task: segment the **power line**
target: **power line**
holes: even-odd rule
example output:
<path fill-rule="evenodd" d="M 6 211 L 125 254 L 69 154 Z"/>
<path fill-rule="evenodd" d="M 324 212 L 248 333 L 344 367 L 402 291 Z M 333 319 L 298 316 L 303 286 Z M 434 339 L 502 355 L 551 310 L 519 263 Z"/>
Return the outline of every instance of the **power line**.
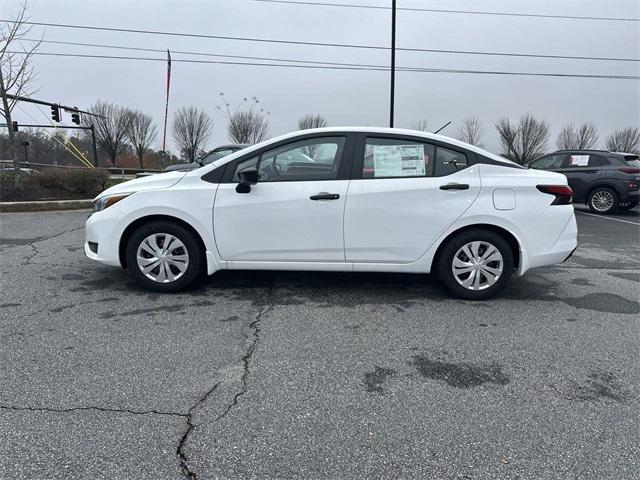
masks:
<path fill-rule="evenodd" d="M 109 27 L 105 27 L 71 24 L 63 24 L 39 22 L 22 22 L 26 24 L 64 28 L 81 29 L 107 31 L 143 34 L 173 36 L 181 36 L 195 38 L 202 38 L 267 43 L 346 48 L 388 51 L 389 47 L 377 45 L 348 44 L 271 39 L 248 37 L 237 37 L 187 33 L 147 30 L 143 30 Z M 432 49 L 404 47 L 397 47 L 396 50 L 401 51 L 458 54 L 514 57 L 537 58 L 585 60 L 638 62 L 640 59 L 630 58 L 602 57 L 539 54 L 477 51 Z M 181 52 L 187 54 L 201 55 L 201 53 L 189 52 Z M 0 22 L 13 22 L 13 20 L 0 20 Z M 135 47 L 111 47 L 124 49 Z M 53 43 L 55 42 L 43 40 L 43 43 Z M 96 44 L 85 44 L 89 46 L 99 46 Z"/>
<path fill-rule="evenodd" d="M 639 22 L 640 19 L 634 18 L 606 17 L 575 16 L 569 15 L 535 14 L 483 11 L 455 10 L 437 9 L 410 7 L 397 7 L 398 11 L 425 12 L 454 14 L 483 15 L 523 17 L 586 20 L 611 21 Z M 297 5 L 340 7 L 368 9 L 383 10 L 388 10 L 392 7 L 371 5 L 343 4 L 324 2 L 316 2 L 285 0 L 252 0 L 258 2 Z"/>
<path fill-rule="evenodd" d="M 572 74 L 541 72 L 519 72 L 487 70 L 444 69 L 416 67 L 397 67 L 397 71 L 421 73 L 443 73 L 466 74 L 501 75 L 518 76 L 550 77 L 571 78 L 614 79 L 625 80 L 639 80 L 640 76 L 630 75 Z M 172 62 L 206 64 L 253 66 L 312 69 L 343 70 L 378 71 L 388 71 L 389 67 L 384 65 L 363 67 L 356 64 L 352 66 L 309 65 L 295 64 L 267 63 L 221 61 L 207 60 L 181 59 L 172 59 Z M 35 55 L 39 55 L 63 57 L 90 58 L 166 62 L 166 58 L 99 55 L 44 52 L 34 52 Z M 7 53 L 24 53 L 15 51 Z"/>
<path fill-rule="evenodd" d="M 388 47 L 381 46 L 349 44 L 314 42 L 286 40 L 267 39 L 250 37 L 220 36 L 214 35 L 150 30 L 133 29 L 109 27 L 102 27 L 85 25 L 52 23 L 40 22 L 22 22 L 23 24 L 49 27 L 79 29 L 117 32 L 143 34 L 185 37 L 241 41 L 252 42 L 315 46 L 365 49 L 378 50 L 388 50 Z M 15 20 L 0 19 L 0 22 L 4 22 L 15 23 Z"/>
<path fill-rule="evenodd" d="M 587 60 L 602 61 L 640 62 L 640 59 L 634 58 L 598 57 L 580 56 L 536 54 L 478 51 L 433 49 L 409 48 L 396 47 L 396 50 L 414 52 L 455 54 L 497 56 L 514 57 L 535 58 L 558 59 Z M 202 52 L 171 50 L 173 53 L 189 55 L 233 58 L 276 61 L 310 63 L 337 65 L 343 65 L 343 63 L 337 62 L 305 61 L 306 60 L 263 57 L 217 54 Z M 47 40 L 23 39 L 25 41 L 67 45 L 115 49 L 163 53 L 167 50 L 158 49 L 89 43 Z"/>

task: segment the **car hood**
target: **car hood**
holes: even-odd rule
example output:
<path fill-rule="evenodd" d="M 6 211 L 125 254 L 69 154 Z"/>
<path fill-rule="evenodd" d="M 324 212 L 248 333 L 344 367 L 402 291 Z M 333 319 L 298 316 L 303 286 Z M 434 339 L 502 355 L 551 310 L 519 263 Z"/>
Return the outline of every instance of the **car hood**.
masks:
<path fill-rule="evenodd" d="M 105 190 L 95 198 L 97 199 L 103 196 L 124 193 L 130 193 L 142 191 L 164 189 L 168 188 L 174 185 L 185 176 L 186 172 L 176 171 L 172 171 L 134 179 L 117 184 Z"/>

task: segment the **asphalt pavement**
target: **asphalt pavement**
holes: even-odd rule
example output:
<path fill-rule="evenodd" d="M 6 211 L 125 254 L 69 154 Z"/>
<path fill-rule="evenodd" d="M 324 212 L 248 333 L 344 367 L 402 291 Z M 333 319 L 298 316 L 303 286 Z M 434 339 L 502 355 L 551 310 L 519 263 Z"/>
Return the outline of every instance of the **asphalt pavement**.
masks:
<path fill-rule="evenodd" d="M 452 478 L 471 479 L 640 478 L 640 215 L 638 209 L 607 217 L 595 216 L 578 206 L 579 248 L 568 263 L 534 270 L 514 280 L 498 298 L 480 303 L 453 299 L 436 281 L 426 276 L 282 272 L 220 272 L 190 291 L 166 295 L 141 291 L 121 269 L 97 265 L 84 257 L 82 247 L 85 212 L 0 214 L 0 479 L 253 478 Z"/>

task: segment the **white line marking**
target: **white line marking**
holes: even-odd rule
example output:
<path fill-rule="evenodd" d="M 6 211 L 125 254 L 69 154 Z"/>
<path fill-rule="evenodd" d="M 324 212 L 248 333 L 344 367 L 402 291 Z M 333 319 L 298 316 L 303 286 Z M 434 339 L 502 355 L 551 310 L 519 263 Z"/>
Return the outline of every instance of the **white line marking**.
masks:
<path fill-rule="evenodd" d="M 578 213 L 591 216 L 605 220 L 617 221 L 619 222 L 626 223 L 638 226 L 640 226 L 640 223 L 633 222 L 625 220 L 618 219 L 590 213 L 583 212 L 575 209 L 575 213 Z"/>

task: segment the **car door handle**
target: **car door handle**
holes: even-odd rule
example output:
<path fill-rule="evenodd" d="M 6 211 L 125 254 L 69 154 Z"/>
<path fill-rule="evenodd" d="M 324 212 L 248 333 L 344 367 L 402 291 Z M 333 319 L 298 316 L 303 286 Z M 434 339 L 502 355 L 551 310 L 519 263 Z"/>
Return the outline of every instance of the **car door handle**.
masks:
<path fill-rule="evenodd" d="M 315 201 L 316 200 L 336 200 L 340 198 L 339 194 L 325 192 L 321 192 L 310 196 L 310 199 Z"/>
<path fill-rule="evenodd" d="M 465 190 L 469 189 L 469 185 L 468 184 L 450 183 L 449 184 L 441 185 L 439 188 L 442 190 Z"/>

